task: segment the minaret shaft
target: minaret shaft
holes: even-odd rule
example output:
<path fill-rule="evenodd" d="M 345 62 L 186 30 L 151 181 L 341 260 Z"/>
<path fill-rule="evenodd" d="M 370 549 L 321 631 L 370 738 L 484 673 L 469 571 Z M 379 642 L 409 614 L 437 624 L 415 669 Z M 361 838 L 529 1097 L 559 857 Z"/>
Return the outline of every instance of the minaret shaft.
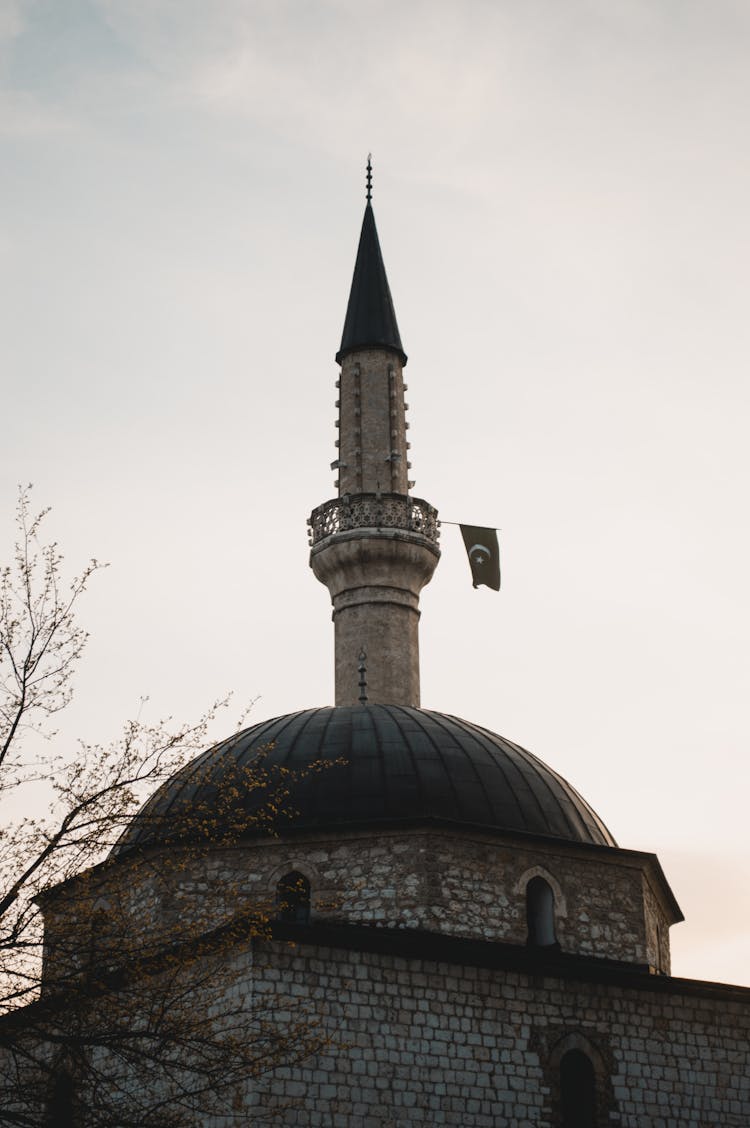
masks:
<path fill-rule="evenodd" d="M 327 586 L 331 594 L 335 635 L 335 704 L 354 705 L 359 699 L 357 670 L 360 652 L 365 651 L 368 701 L 373 704 L 387 703 L 420 706 L 420 686 L 418 629 L 420 589 L 431 578 L 440 552 L 421 535 L 393 529 L 359 528 L 334 537 L 311 554 L 311 565 L 317 578 Z"/>
<path fill-rule="evenodd" d="M 346 356 L 342 364 L 339 393 L 339 496 L 357 493 L 408 493 L 408 473 L 403 371 L 400 357 L 381 349 L 366 349 Z"/>
<path fill-rule="evenodd" d="M 338 360 L 341 365 L 338 401 L 338 497 L 312 511 L 310 564 L 317 578 L 328 587 L 332 601 L 335 636 L 336 705 L 355 705 L 362 699 L 361 666 L 365 666 L 367 703 L 420 706 L 419 645 L 418 641 L 419 595 L 439 561 L 437 512 L 425 502 L 410 496 L 404 369 L 405 360 L 372 211 L 368 196 Z"/>

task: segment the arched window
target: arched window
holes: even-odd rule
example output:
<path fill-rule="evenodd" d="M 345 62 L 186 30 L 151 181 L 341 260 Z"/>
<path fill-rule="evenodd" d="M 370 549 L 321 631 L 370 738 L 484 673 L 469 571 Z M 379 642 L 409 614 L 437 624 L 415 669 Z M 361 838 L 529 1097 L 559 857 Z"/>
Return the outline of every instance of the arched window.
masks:
<path fill-rule="evenodd" d="M 104 954 L 107 948 L 106 939 L 108 932 L 109 919 L 106 910 L 102 907 L 97 907 L 94 911 L 91 918 L 89 936 L 89 969 L 92 973 L 95 969 L 100 972 L 104 970 Z"/>
<path fill-rule="evenodd" d="M 560 1090 L 562 1110 L 562 1128 L 596 1128 L 596 1085 L 594 1067 L 588 1056 L 580 1050 L 572 1049 L 565 1053 L 560 1062 Z"/>
<path fill-rule="evenodd" d="M 550 885 L 542 877 L 536 876 L 528 882 L 526 889 L 526 902 L 528 935 L 527 944 L 532 947 L 549 947 L 557 945 L 554 922 L 554 894 Z"/>
<path fill-rule="evenodd" d="M 279 921 L 290 923 L 305 924 L 309 922 L 310 914 L 310 882 L 300 871 L 290 871 L 279 880 L 276 889 L 276 899 Z"/>
<path fill-rule="evenodd" d="M 76 1120 L 74 1109 L 74 1089 L 72 1076 L 67 1069 L 62 1069 L 54 1076 L 46 1106 L 44 1124 L 46 1128 L 75 1128 Z"/>

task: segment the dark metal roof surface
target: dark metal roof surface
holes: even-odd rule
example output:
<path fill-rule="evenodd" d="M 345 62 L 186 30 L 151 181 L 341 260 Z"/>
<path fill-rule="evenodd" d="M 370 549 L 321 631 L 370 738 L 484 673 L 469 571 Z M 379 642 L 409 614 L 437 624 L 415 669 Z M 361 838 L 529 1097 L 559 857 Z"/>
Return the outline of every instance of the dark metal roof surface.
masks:
<path fill-rule="evenodd" d="M 236 783 L 237 773 L 260 757 L 268 768 L 301 770 L 320 760 L 343 760 L 294 784 L 290 801 L 294 814 L 280 829 L 307 830 L 439 820 L 492 831 L 538 835 L 581 843 L 616 846 L 614 839 L 593 810 L 568 782 L 523 748 L 472 723 L 438 712 L 398 706 L 377 705 L 309 709 L 257 724 L 206 751 L 154 794 L 115 847 L 115 854 L 181 837 L 176 828 L 189 822 L 191 812 L 210 810 L 223 778 Z M 262 800 L 262 792 L 247 790 L 237 800 L 245 813 L 252 814 Z"/>
<path fill-rule="evenodd" d="M 368 203 L 365 210 L 354 272 L 340 348 L 335 359 L 340 363 L 345 355 L 357 349 L 371 347 L 389 348 L 399 354 L 404 365 L 407 359 L 402 346 L 392 299 L 378 237 L 372 205 Z"/>

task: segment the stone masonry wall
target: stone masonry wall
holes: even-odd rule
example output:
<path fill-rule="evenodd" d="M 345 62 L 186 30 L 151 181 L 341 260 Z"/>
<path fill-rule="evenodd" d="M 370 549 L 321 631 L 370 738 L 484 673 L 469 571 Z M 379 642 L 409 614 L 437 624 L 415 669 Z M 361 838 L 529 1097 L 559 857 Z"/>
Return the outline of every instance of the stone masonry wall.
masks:
<path fill-rule="evenodd" d="M 652 966 L 669 973 L 670 969 L 669 928 L 669 921 L 662 905 L 652 885 L 644 874 L 643 879 L 643 895 L 645 915 L 646 935 L 646 962 Z"/>
<path fill-rule="evenodd" d="M 483 1128 L 550 1128 L 560 1124 L 559 1059 L 565 1048 L 582 1048 L 594 1062 L 597 1080 L 597 1124 L 636 1128 L 746 1128 L 750 1121 L 750 992 L 735 991 L 736 999 L 705 998 L 680 981 L 651 990 L 408 959 L 388 955 L 306 946 L 274 945 L 257 991 L 280 992 L 300 1005 L 311 1001 L 335 1040 L 329 1052 L 298 1067 L 278 1070 L 245 1101 L 258 1128 L 277 1123 L 313 1128 L 402 1128 L 419 1125 Z"/>
<path fill-rule="evenodd" d="M 108 905 L 119 928 L 129 918 L 141 932 L 189 926 L 191 919 L 201 932 L 240 912 L 275 913 L 276 882 L 287 872 L 299 869 L 311 882 L 313 920 L 428 931 L 440 935 L 526 944 L 526 884 L 537 874 L 545 878 L 555 891 L 555 931 L 562 952 L 645 964 L 669 972 L 668 923 L 645 868 L 644 857 L 611 849 L 573 848 L 563 844 L 517 839 L 504 841 L 472 834 L 404 830 L 396 832 L 268 841 L 184 856 L 174 849 L 153 853 L 137 863 L 125 862 L 106 871 L 96 904 L 106 912 Z M 65 915 L 65 901 L 47 911 L 49 949 L 54 950 L 56 912 Z"/>

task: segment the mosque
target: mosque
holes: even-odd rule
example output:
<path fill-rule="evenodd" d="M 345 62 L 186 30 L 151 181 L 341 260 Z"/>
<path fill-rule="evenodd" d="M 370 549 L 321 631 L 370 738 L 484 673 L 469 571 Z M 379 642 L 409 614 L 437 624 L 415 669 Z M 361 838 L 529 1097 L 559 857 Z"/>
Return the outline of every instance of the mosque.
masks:
<path fill-rule="evenodd" d="M 419 598 L 440 560 L 438 513 L 430 503 L 411 494 L 404 351 L 376 228 L 368 174 L 367 199 L 338 359 L 336 496 L 315 508 L 309 520 L 310 568 L 331 595 L 335 640 L 335 706 L 302 710 L 255 725 L 203 754 L 199 770 L 182 772 L 149 801 L 116 846 L 117 871 L 126 875 L 132 857 L 159 859 L 169 852 L 171 836 L 198 809 L 211 809 L 218 783 L 253 764 L 261 747 L 269 767 L 301 772 L 293 818 L 274 836 L 253 834 L 200 855 L 200 875 L 179 870 L 184 897 L 219 898 L 228 884 L 250 904 L 261 894 L 277 904 L 272 938 L 263 943 L 263 964 L 254 963 L 253 944 L 237 942 L 232 957 L 234 982 L 250 984 L 260 976 L 314 1014 L 331 1040 L 326 1049 L 247 1081 L 230 1112 L 209 1124 L 340 1126 L 344 1128 L 605 1128 L 746 1128 L 750 1123 L 750 989 L 671 977 L 669 931 L 682 915 L 656 855 L 619 846 L 597 814 L 567 780 L 522 747 L 473 723 L 420 707 Z M 250 813 L 258 797 L 248 789 L 241 802 Z M 167 899 L 155 899 L 150 912 L 167 912 Z M 334 766 L 306 774 L 321 759 Z M 54 963 L 54 912 L 49 947 Z"/>

